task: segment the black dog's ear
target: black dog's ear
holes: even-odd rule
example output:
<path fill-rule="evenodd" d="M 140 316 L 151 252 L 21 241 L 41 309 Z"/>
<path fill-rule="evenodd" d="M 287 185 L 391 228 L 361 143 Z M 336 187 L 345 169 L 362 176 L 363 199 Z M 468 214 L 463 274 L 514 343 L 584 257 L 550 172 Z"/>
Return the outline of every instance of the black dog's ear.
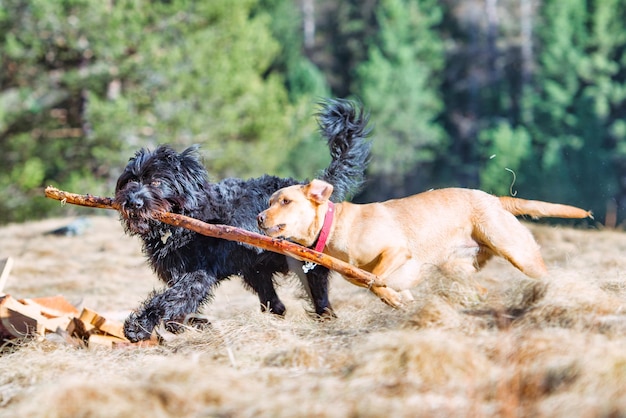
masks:
<path fill-rule="evenodd" d="M 200 188 L 204 188 L 208 179 L 208 174 L 205 169 L 199 152 L 200 145 L 196 144 L 189 147 L 176 156 L 178 157 L 177 165 L 179 170 L 184 172 L 187 180 L 194 184 L 194 187 Z"/>
<path fill-rule="evenodd" d="M 180 157 L 181 161 L 186 160 L 192 160 L 197 163 L 200 163 L 201 158 L 200 157 L 199 150 L 200 146 L 199 144 L 195 144 L 185 149 L 182 153 L 181 151 Z"/>
<path fill-rule="evenodd" d="M 138 164 L 145 159 L 148 154 L 152 153 L 147 149 L 145 148 L 141 148 L 137 150 L 133 156 L 129 158 L 128 162 L 135 162 Z"/>
<path fill-rule="evenodd" d="M 127 165 L 124 169 L 124 174 L 118 179 L 118 183 L 127 181 L 135 176 L 138 176 L 141 171 L 141 168 L 144 164 L 147 159 L 149 159 L 152 154 L 150 150 L 145 148 L 141 148 L 135 152 L 135 154 L 128 161 Z"/>
<path fill-rule="evenodd" d="M 177 156 L 178 154 L 170 145 L 164 144 L 163 145 L 159 145 L 154 151 L 154 155 L 159 159 L 171 160 Z"/>
<path fill-rule="evenodd" d="M 181 163 L 182 164 L 190 168 L 193 168 L 199 171 L 203 171 L 203 165 L 201 156 L 199 152 L 200 144 L 194 144 L 183 151 L 179 156 Z"/>
<path fill-rule="evenodd" d="M 190 146 L 182 152 L 183 155 L 192 154 L 198 154 L 198 153 L 200 146 L 199 144 L 195 144 Z"/>

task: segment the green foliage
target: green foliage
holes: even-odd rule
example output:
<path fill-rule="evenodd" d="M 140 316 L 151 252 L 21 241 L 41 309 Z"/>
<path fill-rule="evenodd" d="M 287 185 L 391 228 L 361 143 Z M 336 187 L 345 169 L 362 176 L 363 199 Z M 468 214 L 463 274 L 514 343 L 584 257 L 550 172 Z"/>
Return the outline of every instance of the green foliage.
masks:
<path fill-rule="evenodd" d="M 373 174 L 389 177 L 401 178 L 421 163 L 433 160 L 436 153 L 442 150 L 444 143 L 444 135 L 442 129 L 435 121 L 442 109 L 442 102 L 438 92 L 439 85 L 438 76 L 443 64 L 443 45 L 432 28 L 440 22 L 441 14 L 434 2 L 420 2 L 400 0 L 381 0 L 376 11 L 376 18 L 379 29 L 377 35 L 371 38 L 368 50 L 368 59 L 357 68 L 359 87 L 355 93 L 360 96 L 370 109 L 375 126 L 374 157 L 371 168 Z"/>
<path fill-rule="evenodd" d="M 359 91 L 357 70 L 360 65 L 367 61 L 369 39 L 377 34 L 378 28 L 376 24 L 375 10 L 379 7 L 379 0 L 372 1 L 352 0 L 337 1 L 333 0 L 314 0 L 316 20 L 315 44 L 308 48 L 306 52 L 313 62 L 322 70 L 333 96 L 342 97 L 348 97 Z"/>
<path fill-rule="evenodd" d="M 626 128 L 626 0 L 504 1 L 487 3 L 426 0 L 333 1 L 257 0 L 196 2 L 188 0 L 157 1 L 137 0 L 3 0 L 0 15 L 0 189 L 0 223 L 69 211 L 40 197 L 47 183 L 78 192 L 110 195 L 122 167 L 136 149 L 168 142 L 179 149 L 199 142 L 212 177 L 251 176 L 267 173 L 309 178 L 328 162 L 328 153 L 315 130 L 315 103 L 324 96 L 357 97 L 369 110 L 375 128 L 370 180 L 381 188 L 366 191 L 370 200 L 451 184 L 483 188 L 491 192 L 508 194 L 513 175 L 505 169 L 516 172 L 515 189 L 525 196 L 575 204 L 593 209 L 600 221 L 608 199 L 617 201 L 621 221 L 626 215 Z M 313 4 L 315 13 L 305 20 L 315 36 L 304 46 L 304 6 Z"/>
<path fill-rule="evenodd" d="M 500 122 L 494 128 L 483 130 L 478 137 L 481 146 L 482 154 L 489 156 L 484 167 L 480 172 L 480 189 L 498 195 L 516 194 L 513 188 L 513 183 L 524 178 L 518 179 L 518 175 L 525 175 L 522 169 L 524 161 L 529 155 L 531 148 L 531 137 L 524 127 L 513 128 L 507 122 Z"/>
<path fill-rule="evenodd" d="M 295 119 L 303 117 L 303 104 L 290 105 L 282 74 L 270 68 L 281 48 L 272 35 L 269 15 L 252 12 L 255 0 L 240 1 L 235 8 L 230 1 L 193 2 L 182 0 L 155 3 L 139 0 L 122 0 L 111 3 L 93 0 L 6 0 L 0 18 L 0 55 L 4 70 L 0 75 L 0 190 L 11 197 L 0 202 L 0 222 L 25 219 L 49 210 L 34 201 L 48 183 L 78 192 L 111 194 L 116 178 L 129 156 L 139 147 L 169 143 L 180 149 L 195 143 L 201 144 L 211 173 L 217 177 L 257 175 L 266 172 L 289 175 L 285 160 L 307 129 L 312 130 L 311 105 L 303 123 Z M 292 134 L 302 135 L 294 140 Z"/>
<path fill-rule="evenodd" d="M 577 203 L 584 201 L 598 214 L 603 214 L 607 201 L 618 195 L 620 171 L 626 156 L 619 153 L 620 146 L 626 139 L 623 128 L 623 115 L 626 108 L 626 68 L 620 60 L 626 47 L 626 34 L 623 30 L 623 23 L 626 12 L 626 3 L 618 0 L 590 3 L 582 0 L 567 2 L 546 0 L 541 11 L 543 21 L 539 28 L 541 46 L 539 60 L 540 64 L 535 82 L 538 88 L 526 98 L 532 112 L 527 124 L 533 137 L 532 180 L 541 197 Z"/>
<path fill-rule="evenodd" d="M 268 28 L 268 16 L 261 15 L 247 19 L 252 2 L 243 3 L 236 7 L 230 7 L 230 2 L 190 3 L 181 1 L 162 6 L 164 22 L 159 22 L 159 36 L 147 36 L 139 47 L 138 58 L 142 60 L 136 87 L 129 89 L 137 118 L 135 133 L 154 143 L 167 141 L 180 147 L 192 143 L 201 143 L 211 155 L 209 160 L 212 172 L 220 176 L 257 174 L 258 160 L 241 157 L 246 154 L 261 157 L 266 170 L 275 171 L 282 161 L 282 152 L 290 147 L 287 138 L 290 113 L 286 93 L 280 77 L 274 74 L 264 75 L 279 49 Z"/>
<path fill-rule="evenodd" d="M 292 102 L 303 101 L 311 101 L 312 98 L 329 96 L 329 89 L 321 70 L 313 64 L 303 51 L 303 37 L 302 32 L 303 20 L 299 2 L 291 0 L 260 0 L 255 13 L 266 13 L 271 19 L 270 27 L 274 38 L 279 42 L 281 50 L 275 57 L 272 67 L 277 69 L 285 76 L 285 84 L 288 90 L 289 97 Z"/>

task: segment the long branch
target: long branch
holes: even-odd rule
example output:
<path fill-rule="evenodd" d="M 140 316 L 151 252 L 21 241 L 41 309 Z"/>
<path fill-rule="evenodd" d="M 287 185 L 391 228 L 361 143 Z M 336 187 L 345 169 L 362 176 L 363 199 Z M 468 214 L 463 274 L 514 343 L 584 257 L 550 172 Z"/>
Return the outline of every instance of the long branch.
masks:
<path fill-rule="evenodd" d="M 185 228 L 206 236 L 218 238 L 245 243 L 270 251 L 290 256 L 302 261 L 309 261 L 323 266 L 338 272 L 353 284 L 362 287 L 386 287 L 377 276 L 335 258 L 288 241 L 273 238 L 232 226 L 216 224 L 211 224 L 183 215 L 166 212 L 152 213 L 155 219 L 171 225 Z M 78 194 L 67 192 L 50 186 L 45 189 L 45 196 L 66 203 L 83 206 L 119 210 L 119 206 L 112 198 Z"/>

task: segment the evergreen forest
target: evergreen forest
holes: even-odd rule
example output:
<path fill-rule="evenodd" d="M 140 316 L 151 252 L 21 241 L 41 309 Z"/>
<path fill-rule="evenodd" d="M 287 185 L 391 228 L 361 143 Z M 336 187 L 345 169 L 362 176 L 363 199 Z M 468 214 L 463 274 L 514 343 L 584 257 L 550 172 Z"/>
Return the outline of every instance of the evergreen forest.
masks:
<path fill-rule="evenodd" d="M 213 181 L 230 176 L 247 177 L 265 174 L 311 178 L 329 161 L 328 150 L 318 134 L 315 118 L 319 101 L 329 96 L 361 101 L 371 114 L 373 154 L 366 187 L 354 200 L 369 201 L 399 197 L 437 187 L 473 187 L 492 193 L 571 204 L 593 210 L 597 224 L 619 228 L 626 220 L 626 0 L 160 0 L 0 0 L 0 224 L 68 213 L 68 209 L 43 197 L 43 188 L 49 184 L 76 193 L 112 195 L 117 177 L 136 149 L 169 143 L 179 150 L 197 143 Z"/>

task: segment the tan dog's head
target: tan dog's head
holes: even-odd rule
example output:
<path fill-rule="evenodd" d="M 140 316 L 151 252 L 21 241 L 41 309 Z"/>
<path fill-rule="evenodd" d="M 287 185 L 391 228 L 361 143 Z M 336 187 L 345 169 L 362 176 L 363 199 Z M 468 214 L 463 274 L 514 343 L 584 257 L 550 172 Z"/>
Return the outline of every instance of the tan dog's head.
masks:
<path fill-rule="evenodd" d="M 267 235 L 271 237 L 281 237 L 308 247 L 314 244 L 323 225 L 329 199 L 333 191 L 333 186 L 321 180 L 313 180 L 307 185 L 295 185 L 278 190 L 271 196 L 268 209 L 260 213 L 257 218 L 259 228 Z"/>

